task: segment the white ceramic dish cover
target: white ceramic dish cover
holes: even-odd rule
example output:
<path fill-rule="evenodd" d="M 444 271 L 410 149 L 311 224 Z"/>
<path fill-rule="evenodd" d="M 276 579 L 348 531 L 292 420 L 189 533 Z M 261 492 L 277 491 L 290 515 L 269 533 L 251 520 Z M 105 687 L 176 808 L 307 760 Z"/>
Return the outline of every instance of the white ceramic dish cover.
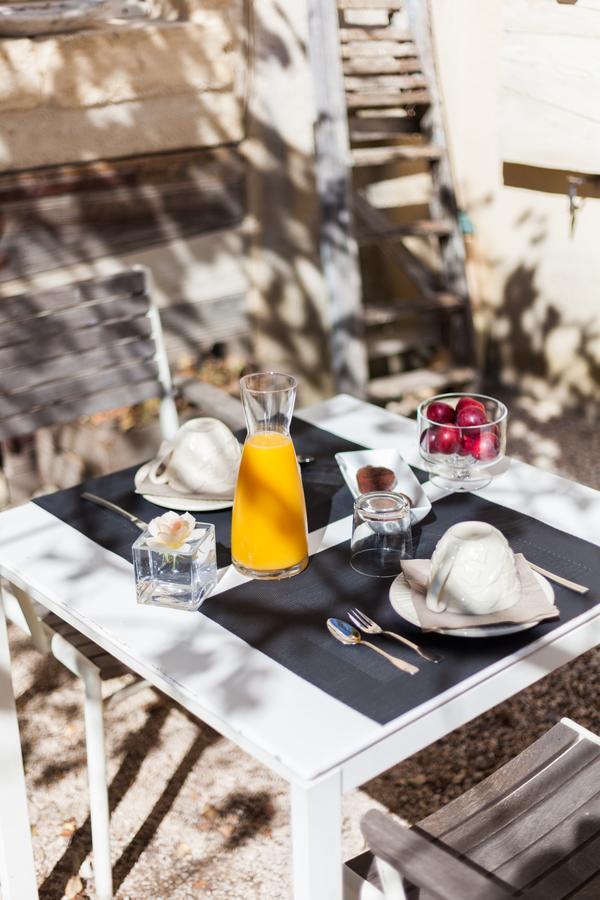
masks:
<path fill-rule="evenodd" d="M 412 500 L 411 521 L 415 523 L 420 521 L 427 515 L 431 508 L 431 503 L 425 494 L 422 487 L 408 465 L 396 449 L 379 449 L 377 450 L 365 450 L 337 453 L 335 457 L 344 478 L 355 499 L 359 496 L 356 474 L 359 469 L 367 465 L 385 467 L 393 471 L 396 476 L 397 481 L 392 490 L 406 494 Z"/>
<path fill-rule="evenodd" d="M 143 493 L 142 496 L 149 502 L 163 508 L 176 511 L 205 512 L 231 508 L 233 504 L 233 499 L 213 499 L 174 494 L 163 494 L 158 495 Z M 137 470 L 134 479 L 139 492 L 139 485 L 146 480 L 146 476 L 150 463 L 146 462 Z"/>
<path fill-rule="evenodd" d="M 412 599 L 411 590 L 405 577 L 402 573 L 394 579 L 390 588 L 389 597 L 393 609 L 399 616 L 418 628 L 420 628 L 419 620 Z M 529 629 L 535 626 L 539 622 L 533 622 L 477 626 L 461 629 L 441 629 L 435 634 L 443 634 L 460 637 L 479 638 L 508 635 Z M 552 587 L 544 577 L 534 571 L 533 575 L 537 578 L 549 604 L 554 604 L 554 592 Z"/>
<path fill-rule="evenodd" d="M 518 602 L 521 592 L 515 557 L 505 536 L 496 528 L 489 523 L 477 521 L 463 521 L 453 524 L 440 538 L 431 556 L 429 583 L 426 602 L 430 610 L 441 613 L 445 609 L 454 613 L 479 615 L 493 613 L 509 608 Z"/>

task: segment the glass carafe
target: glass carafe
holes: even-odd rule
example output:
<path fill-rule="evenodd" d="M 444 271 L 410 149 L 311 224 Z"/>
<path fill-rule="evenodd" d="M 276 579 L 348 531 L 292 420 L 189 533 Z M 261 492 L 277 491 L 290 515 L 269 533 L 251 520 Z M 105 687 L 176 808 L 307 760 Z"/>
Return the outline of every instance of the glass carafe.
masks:
<path fill-rule="evenodd" d="M 285 374 L 267 372 L 248 375 L 239 381 L 248 432 L 242 455 L 235 493 L 232 518 L 232 557 L 234 565 L 242 574 L 256 578 L 273 579 L 289 577 L 302 571 L 308 563 L 307 521 L 304 495 L 300 472 L 289 430 L 295 399 L 297 383 L 293 377 Z"/>

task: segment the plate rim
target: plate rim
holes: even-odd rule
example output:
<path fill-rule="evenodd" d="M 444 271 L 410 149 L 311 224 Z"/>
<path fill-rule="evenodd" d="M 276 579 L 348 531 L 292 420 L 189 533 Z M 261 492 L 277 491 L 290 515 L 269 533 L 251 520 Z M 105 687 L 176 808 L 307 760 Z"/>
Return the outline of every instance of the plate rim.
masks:
<path fill-rule="evenodd" d="M 442 635 L 452 637 L 461 637 L 474 639 L 506 636 L 530 629 L 540 624 L 539 620 L 522 623 L 507 623 L 503 625 L 477 625 L 460 629 L 441 629 L 435 632 L 425 632 L 418 623 L 418 618 L 415 611 L 415 621 L 410 620 L 398 610 L 392 601 L 392 591 L 399 578 L 406 580 L 404 573 L 400 572 L 393 581 L 389 588 L 388 599 L 393 610 L 400 618 L 419 630 L 424 634 Z M 554 602 L 555 592 L 549 581 L 539 573 L 532 570 L 550 602 Z M 496 629 L 490 632 L 486 629 Z"/>
<path fill-rule="evenodd" d="M 134 484 L 135 492 L 143 497 L 146 501 L 162 508 L 171 509 L 175 511 L 206 512 L 228 509 L 233 506 L 233 497 L 229 500 L 221 498 L 201 498 L 185 497 L 177 494 L 169 495 L 155 495 L 149 492 L 142 492 L 138 490 L 138 480 L 141 482 L 145 476 L 145 472 L 150 466 L 153 461 L 149 460 L 140 465 L 134 475 Z"/>

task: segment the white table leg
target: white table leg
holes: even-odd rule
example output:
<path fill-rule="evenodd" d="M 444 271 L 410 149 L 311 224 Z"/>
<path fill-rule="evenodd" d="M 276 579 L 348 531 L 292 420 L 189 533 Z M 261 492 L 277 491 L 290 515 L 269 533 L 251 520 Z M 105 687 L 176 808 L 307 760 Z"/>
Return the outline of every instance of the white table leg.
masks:
<path fill-rule="evenodd" d="M 342 794 L 341 773 L 337 770 L 317 780 L 303 785 L 291 784 L 293 865 L 294 900 L 341 900 L 342 896 Z"/>
<path fill-rule="evenodd" d="M 2 596 L 0 587 L 0 827 L 0 894 L 4 900 L 34 900 L 38 897 L 32 848 L 20 739 L 10 669 L 10 656 Z"/>

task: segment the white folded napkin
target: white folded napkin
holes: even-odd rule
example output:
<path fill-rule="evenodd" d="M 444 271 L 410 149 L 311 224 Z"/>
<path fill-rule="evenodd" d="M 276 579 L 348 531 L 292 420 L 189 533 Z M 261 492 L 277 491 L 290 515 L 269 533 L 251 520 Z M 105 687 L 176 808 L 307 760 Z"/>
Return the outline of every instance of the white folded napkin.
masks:
<path fill-rule="evenodd" d="M 514 554 L 521 587 L 521 595 L 516 604 L 509 608 L 485 615 L 471 615 L 448 612 L 434 612 L 426 606 L 426 596 L 430 565 L 430 559 L 405 560 L 401 564 L 402 570 L 411 589 L 411 597 L 421 628 L 425 631 L 438 631 L 442 629 L 463 629 L 477 626 L 539 622 L 559 616 L 559 609 L 549 601 L 538 580 L 530 568 L 522 554 Z"/>

